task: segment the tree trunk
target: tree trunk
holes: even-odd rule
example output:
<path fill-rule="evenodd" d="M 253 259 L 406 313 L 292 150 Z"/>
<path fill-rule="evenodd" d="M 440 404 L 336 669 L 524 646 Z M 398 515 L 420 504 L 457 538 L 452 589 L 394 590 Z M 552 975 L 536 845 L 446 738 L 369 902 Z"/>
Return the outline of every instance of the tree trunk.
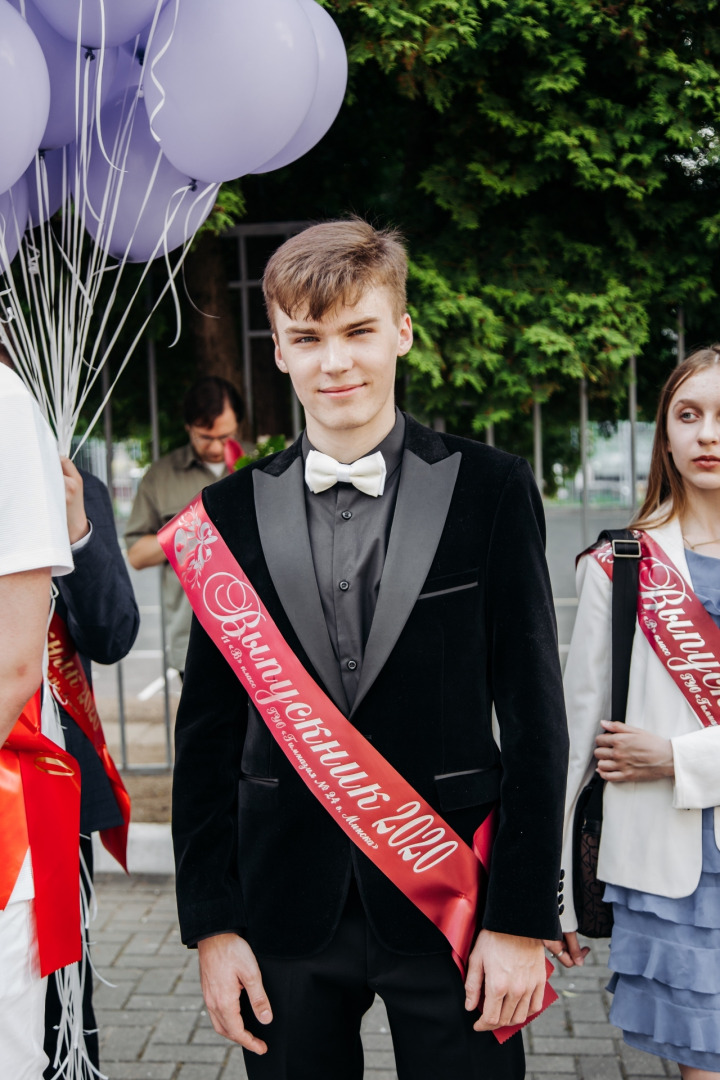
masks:
<path fill-rule="evenodd" d="M 187 291 L 191 301 L 190 318 L 195 344 L 196 361 L 199 375 L 215 375 L 229 380 L 243 396 L 243 382 L 236 324 L 227 283 L 221 238 L 205 233 L 185 262 L 185 279 Z M 250 428 L 246 418 L 239 428 L 241 439 L 251 439 Z"/>

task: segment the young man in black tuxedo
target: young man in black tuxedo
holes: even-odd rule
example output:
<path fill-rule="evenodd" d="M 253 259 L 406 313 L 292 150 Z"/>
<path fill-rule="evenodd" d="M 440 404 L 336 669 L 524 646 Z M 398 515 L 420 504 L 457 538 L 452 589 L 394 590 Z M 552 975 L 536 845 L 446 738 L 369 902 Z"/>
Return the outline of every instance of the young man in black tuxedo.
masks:
<path fill-rule="evenodd" d="M 567 741 L 553 607 L 545 560 L 542 504 L 526 461 L 473 441 L 434 432 L 394 408 L 395 361 L 412 346 L 412 325 L 405 307 L 406 256 L 398 237 L 356 219 L 315 226 L 285 242 L 268 263 L 263 283 L 279 369 L 288 374 L 305 411 L 307 428 L 294 445 L 203 491 L 204 507 L 300 662 L 362 734 L 467 843 L 498 799 L 501 807 L 487 894 L 464 986 L 441 932 L 341 831 L 280 751 L 225 659 L 195 619 L 177 722 L 173 811 L 179 912 L 183 941 L 199 948 L 203 993 L 216 1030 L 242 1045 L 251 1080 L 358 1080 L 363 1072 L 360 1021 L 377 991 L 387 1004 L 400 1080 L 518 1080 L 525 1075 L 521 1036 L 499 1045 L 492 1029 L 522 1021 L 541 1006 L 545 980 L 543 940 L 558 936 L 558 884 Z M 498 715 L 500 749 L 492 730 L 492 706 Z"/>

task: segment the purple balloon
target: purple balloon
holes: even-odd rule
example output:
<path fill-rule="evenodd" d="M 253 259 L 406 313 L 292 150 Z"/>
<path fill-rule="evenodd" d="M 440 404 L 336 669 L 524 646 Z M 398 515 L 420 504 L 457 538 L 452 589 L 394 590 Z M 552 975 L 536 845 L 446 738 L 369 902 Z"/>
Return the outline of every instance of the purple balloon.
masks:
<path fill-rule="evenodd" d="M 82 8 L 80 43 L 86 47 L 118 46 L 135 36 L 151 21 L 157 4 L 157 0 L 35 0 L 36 5 L 51 25 L 65 38 L 73 43 L 77 43 L 80 12 Z M 104 11 L 105 25 L 103 38 L 102 17 Z"/>
<path fill-rule="evenodd" d="M 89 65 L 88 100 L 85 112 L 85 122 L 87 126 L 94 113 L 97 80 L 101 64 L 101 54 L 99 50 L 91 57 L 85 56 L 85 50 L 81 49 L 78 56 L 77 46 L 60 35 L 30 0 L 9 0 L 13 7 L 22 14 L 23 5 L 27 23 L 35 35 L 43 51 L 50 75 L 50 110 L 47 124 L 39 145 L 45 149 L 57 149 L 76 139 L 76 69 L 78 57 L 81 65 L 80 88 L 81 95 L 83 91 L 85 65 Z M 105 100 L 111 85 L 118 57 L 118 49 L 102 49 L 102 81 L 101 100 Z M 77 114 L 77 122 L 81 122 L 83 117 L 83 103 L 81 97 Z"/>
<path fill-rule="evenodd" d="M 67 194 L 68 188 L 66 179 L 65 158 L 69 152 L 67 148 L 61 148 L 56 150 L 46 151 L 33 161 L 24 175 L 27 185 L 29 205 L 29 223 L 31 227 L 36 227 L 52 217 L 63 204 L 63 196 Z"/>
<path fill-rule="evenodd" d="M 319 65 L 317 88 L 308 112 L 296 132 L 281 151 L 253 172 L 260 174 L 278 169 L 300 158 L 317 144 L 329 130 L 339 111 L 343 101 L 347 83 L 348 65 L 344 42 L 338 29 L 330 15 L 313 0 L 297 0 L 309 19 L 315 33 L 318 51 Z"/>
<path fill-rule="evenodd" d="M 28 222 L 28 192 L 25 178 L 21 177 L 9 190 L 0 195 L 0 275 L 5 272 L 17 253 L 24 232 Z"/>
<path fill-rule="evenodd" d="M 298 129 L 310 108 L 317 82 L 317 45 L 311 23 L 297 0 L 247 0 L 229 3 L 225 0 L 184 0 L 178 5 L 171 3 L 162 13 L 145 59 L 144 91 L 146 108 L 154 131 L 167 157 L 185 174 L 210 181 L 226 181 L 250 172 L 279 153 Z"/>
<path fill-rule="evenodd" d="M 85 227 L 101 247 L 114 257 L 135 262 L 145 262 L 179 246 L 189 240 L 213 209 L 219 185 L 192 190 L 192 182 L 165 158 L 151 133 L 147 116 L 141 107 L 136 109 L 130 136 L 122 149 L 115 149 L 118 133 L 123 129 L 127 112 L 120 101 L 104 107 L 101 116 L 102 131 L 105 148 L 115 162 L 115 168 L 106 161 L 95 132 L 91 145 L 86 180 L 81 179 L 74 192 L 76 207 L 85 214 Z M 75 187 L 75 167 L 71 166 L 71 178 Z M 109 198 L 103 208 L 106 190 Z"/>
<path fill-rule="evenodd" d="M 28 25 L 6 0 L 0 0 L 0 148 L 0 192 L 6 191 L 22 176 L 37 150 L 48 119 L 50 99 L 50 84 L 47 66 L 40 45 Z"/>
<path fill-rule="evenodd" d="M 150 33 L 152 26 L 152 19 L 136 36 L 122 45 L 123 49 L 131 54 L 136 55 L 143 56 L 147 47 Z M 161 0 L 161 7 L 164 8 L 172 0 Z"/>

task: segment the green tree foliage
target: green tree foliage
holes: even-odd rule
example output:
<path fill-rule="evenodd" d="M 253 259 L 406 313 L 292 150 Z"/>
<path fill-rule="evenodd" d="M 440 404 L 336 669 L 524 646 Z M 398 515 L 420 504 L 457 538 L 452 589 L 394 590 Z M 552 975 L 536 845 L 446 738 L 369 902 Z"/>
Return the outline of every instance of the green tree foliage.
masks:
<path fill-rule="evenodd" d="M 410 294 L 418 341 L 405 365 L 408 402 L 427 416 L 443 415 L 451 427 L 469 434 L 506 417 L 528 415 L 532 399 L 576 401 L 572 385 L 585 375 L 602 416 L 611 416 L 624 393 L 626 362 L 633 353 L 640 356 L 641 386 L 652 398 L 672 357 L 670 329 L 679 304 L 685 309 L 689 344 L 720 335 L 712 325 L 718 285 L 719 167 L 714 122 L 720 111 L 720 25 L 718 0 L 615 0 L 322 0 L 342 30 L 351 60 L 348 99 L 331 131 L 316 149 L 288 169 L 242 181 L 251 220 L 318 219 L 351 211 L 400 226 L 409 239 L 412 258 Z"/>

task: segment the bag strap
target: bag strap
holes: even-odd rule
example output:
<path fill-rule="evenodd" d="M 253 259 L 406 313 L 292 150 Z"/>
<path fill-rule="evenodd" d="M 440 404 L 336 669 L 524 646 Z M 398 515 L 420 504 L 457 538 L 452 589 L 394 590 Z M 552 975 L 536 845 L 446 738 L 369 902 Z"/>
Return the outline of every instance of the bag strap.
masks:
<path fill-rule="evenodd" d="M 625 722 L 632 650 L 637 612 L 637 595 L 641 552 L 640 543 L 629 529 L 603 530 L 598 537 L 598 543 L 611 542 L 613 553 L 612 617 L 612 667 L 611 690 L 611 721 L 616 722 Z"/>

